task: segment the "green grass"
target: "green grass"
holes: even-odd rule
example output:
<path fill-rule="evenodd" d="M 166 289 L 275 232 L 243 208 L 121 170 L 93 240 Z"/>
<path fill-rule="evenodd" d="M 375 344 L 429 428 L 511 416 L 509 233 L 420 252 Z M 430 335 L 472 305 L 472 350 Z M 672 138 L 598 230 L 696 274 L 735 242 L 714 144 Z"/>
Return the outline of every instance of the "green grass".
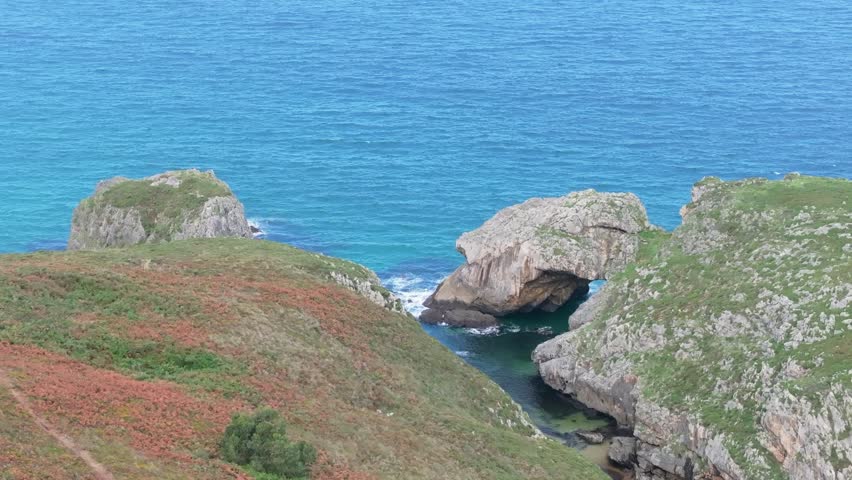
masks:
<path fill-rule="evenodd" d="M 155 233 L 164 238 L 171 233 L 170 228 L 187 214 L 200 209 L 209 198 L 231 196 L 232 192 L 224 183 L 204 173 L 182 172 L 179 177 L 181 182 L 178 188 L 163 184 L 152 186 L 150 180 L 130 180 L 119 183 L 106 190 L 93 199 L 88 200 L 88 207 L 93 208 L 105 204 L 120 208 L 136 208 L 140 213 L 143 227 L 148 235 Z"/>
<path fill-rule="evenodd" d="M 350 262 L 310 253 L 281 244 L 245 239 L 199 239 L 100 251 L 58 252 L 0 256 L 0 341 L 39 346 L 93 366 L 113 370 L 138 379 L 173 382 L 199 398 L 239 400 L 250 406 L 270 403 L 283 413 L 294 440 L 306 440 L 351 470 L 371 473 L 382 479 L 605 479 L 600 469 L 574 451 L 551 440 L 530 438 L 533 432 L 508 396 L 495 384 L 426 334 L 413 318 L 388 311 L 329 281 L 333 271 L 355 278 L 370 279 L 371 271 Z M 206 472 L 196 478 L 215 478 L 215 461 L 201 451 L 191 466 L 147 459 L 166 472 Z M 193 346 L 167 334 L 174 325 L 188 325 L 196 329 Z M 130 334 L 134 328 L 163 329 L 159 339 Z M 115 463 L 126 457 L 115 453 Z"/>

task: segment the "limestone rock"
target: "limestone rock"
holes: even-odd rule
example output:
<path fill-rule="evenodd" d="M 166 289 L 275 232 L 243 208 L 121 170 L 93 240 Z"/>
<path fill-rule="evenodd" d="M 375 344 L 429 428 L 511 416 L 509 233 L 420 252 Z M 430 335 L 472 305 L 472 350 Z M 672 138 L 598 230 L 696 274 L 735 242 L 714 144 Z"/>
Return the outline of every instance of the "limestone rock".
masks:
<path fill-rule="evenodd" d="M 545 383 L 591 407 L 612 416 L 636 437 L 636 479 L 671 480 L 689 478 L 744 479 L 852 480 L 852 362 L 848 348 L 852 338 L 852 181 L 792 175 L 779 182 L 754 178 L 730 183 L 708 177 L 694 186 L 692 202 L 682 210 L 683 222 L 673 233 L 651 232 L 642 236 L 636 260 L 615 276 L 570 319 L 572 330 L 538 346 L 532 356 Z"/>
<path fill-rule="evenodd" d="M 457 250 L 466 257 L 466 262 L 441 284 L 424 305 L 443 310 L 458 308 L 472 309 L 495 315 L 536 310 L 554 311 L 576 293 L 586 291 L 590 280 L 607 278 L 635 258 L 639 242 L 639 233 L 650 228 L 645 208 L 635 195 L 623 193 L 600 193 L 593 190 L 586 190 L 555 198 L 536 198 L 502 210 L 476 230 L 464 234 L 457 240 Z"/>
<path fill-rule="evenodd" d="M 615 463 L 622 466 L 629 467 L 636 463 L 636 439 L 632 437 L 613 437 L 608 452 L 608 458 Z"/>
<path fill-rule="evenodd" d="M 68 249 L 73 250 L 128 246 L 143 243 L 152 243 L 193 238 L 236 237 L 251 237 L 252 233 L 245 216 L 243 205 L 239 202 L 225 183 L 215 177 L 213 172 L 201 172 L 196 170 L 166 172 L 139 180 L 132 180 L 121 177 L 103 181 L 98 184 L 93 196 L 82 201 L 74 211 Z"/>

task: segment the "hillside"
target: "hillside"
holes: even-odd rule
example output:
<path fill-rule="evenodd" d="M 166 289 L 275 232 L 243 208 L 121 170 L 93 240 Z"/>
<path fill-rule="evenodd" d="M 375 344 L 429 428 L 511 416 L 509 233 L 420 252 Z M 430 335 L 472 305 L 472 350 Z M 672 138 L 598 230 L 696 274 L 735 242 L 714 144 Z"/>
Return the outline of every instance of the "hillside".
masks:
<path fill-rule="evenodd" d="M 526 416 L 496 384 L 429 337 L 411 317 L 390 311 L 340 285 L 333 277 L 368 278 L 370 272 L 355 264 L 309 253 L 281 244 L 243 239 L 206 239 L 93 251 L 39 253 L 0 256 L 0 466 L 0 479 L 97 478 L 92 467 L 43 429 L 51 428 L 117 479 L 208 479 L 249 478 L 237 468 L 218 459 L 217 444 L 232 413 L 268 405 L 282 412 L 289 425 L 288 436 L 314 444 L 321 452 L 311 477 L 321 479 L 602 479 L 601 471 L 574 451 L 552 441 L 534 437 Z"/>
<path fill-rule="evenodd" d="M 702 478 L 746 479 L 852 479 L 852 260 L 852 181 L 791 175 L 781 182 L 755 178 L 731 183 L 710 177 L 695 185 L 692 202 L 682 209 L 683 224 L 672 233 L 645 232 L 638 260 L 613 278 L 571 318 L 572 331 L 539 346 L 533 356 L 546 383 L 615 418 L 637 436 L 637 477 L 644 479 Z"/>

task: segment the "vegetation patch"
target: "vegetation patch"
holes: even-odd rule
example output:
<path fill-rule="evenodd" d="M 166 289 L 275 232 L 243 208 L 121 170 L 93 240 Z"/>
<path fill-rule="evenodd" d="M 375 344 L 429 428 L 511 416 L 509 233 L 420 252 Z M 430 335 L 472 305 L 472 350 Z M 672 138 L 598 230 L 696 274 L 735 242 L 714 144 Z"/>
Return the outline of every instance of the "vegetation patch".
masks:
<path fill-rule="evenodd" d="M 337 271 L 353 278 L 370 278 L 370 271 L 357 265 L 275 243 L 244 239 L 199 239 L 100 251 L 44 253 L 0 256 L 0 343 L 0 364 L 45 415 L 77 438 L 86 438 L 97 460 L 124 478 L 213 479 L 264 477 L 224 461 L 220 443 L 233 414 L 269 405 L 286 421 L 288 443 L 305 442 L 317 448 L 316 462 L 310 467 L 309 478 L 322 480 L 518 478 L 564 480 L 605 478 L 600 469 L 571 449 L 553 441 L 533 438 L 528 420 L 498 386 L 426 334 L 409 316 L 388 311 L 331 281 Z"/>
<path fill-rule="evenodd" d="M 180 182 L 178 187 L 166 184 L 152 185 L 152 180 L 129 180 L 120 182 L 104 191 L 94 199 L 94 205 L 107 204 L 117 208 L 134 208 L 140 213 L 142 224 L 148 236 L 156 232 L 162 236 L 170 233 L 165 225 L 169 225 L 164 219 L 175 221 L 185 217 L 187 213 L 197 211 L 211 198 L 231 196 L 232 192 L 224 183 L 206 174 L 191 172 L 181 172 L 178 176 Z"/>
<path fill-rule="evenodd" d="M 221 446 L 222 455 L 225 460 L 245 467 L 262 478 L 277 479 L 299 479 L 306 478 L 317 458 L 316 448 L 305 442 L 292 442 L 287 437 L 285 422 L 278 411 L 268 408 L 262 408 L 251 414 L 235 414 L 225 431 Z"/>

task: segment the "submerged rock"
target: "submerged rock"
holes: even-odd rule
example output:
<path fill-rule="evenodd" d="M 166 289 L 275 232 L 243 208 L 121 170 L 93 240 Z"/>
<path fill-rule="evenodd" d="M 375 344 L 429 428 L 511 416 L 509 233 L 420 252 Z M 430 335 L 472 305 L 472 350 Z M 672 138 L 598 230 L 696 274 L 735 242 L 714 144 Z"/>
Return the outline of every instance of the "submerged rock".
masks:
<path fill-rule="evenodd" d="M 234 237 L 251 238 L 252 231 L 245 217 L 243 205 L 239 202 L 225 183 L 215 177 L 212 171 L 185 170 L 167 172 L 138 180 L 118 177 L 100 182 L 93 196 L 82 201 L 74 211 L 68 249 L 73 250 L 128 246 L 143 243 L 152 243 L 193 238 Z"/>
<path fill-rule="evenodd" d="M 581 439 L 590 444 L 600 444 L 604 442 L 605 438 L 603 434 L 599 432 L 589 431 L 577 431 L 576 434 Z"/>
<path fill-rule="evenodd" d="M 457 240 L 457 250 L 466 257 L 466 262 L 441 284 L 423 305 L 437 310 L 470 309 L 496 315 L 537 310 L 553 311 L 560 307 L 573 295 L 587 290 L 590 281 L 607 278 L 635 258 L 639 242 L 639 233 L 651 228 L 644 206 L 635 195 L 627 193 L 600 193 L 593 190 L 587 190 L 556 198 L 536 198 L 502 210 L 476 230 L 464 234 Z"/>
<path fill-rule="evenodd" d="M 682 209 L 683 224 L 672 233 L 652 232 L 643 236 L 637 260 L 611 279 L 571 320 L 572 330 L 538 346 L 532 356 L 545 383 L 591 407 L 610 415 L 634 433 L 637 479 L 719 478 L 727 480 L 763 479 L 852 480 L 852 316 L 852 181 L 791 175 L 781 182 L 755 178 L 732 183 L 709 177 L 695 185 L 691 203 Z M 620 463 L 632 449 L 623 444 L 612 451 Z"/>
<path fill-rule="evenodd" d="M 446 324 L 450 326 L 454 326 L 470 328 L 485 328 L 498 325 L 499 323 L 496 317 L 475 310 L 457 309 L 442 310 L 432 309 L 427 309 L 420 314 L 420 320 L 425 323 L 432 324 Z"/>

